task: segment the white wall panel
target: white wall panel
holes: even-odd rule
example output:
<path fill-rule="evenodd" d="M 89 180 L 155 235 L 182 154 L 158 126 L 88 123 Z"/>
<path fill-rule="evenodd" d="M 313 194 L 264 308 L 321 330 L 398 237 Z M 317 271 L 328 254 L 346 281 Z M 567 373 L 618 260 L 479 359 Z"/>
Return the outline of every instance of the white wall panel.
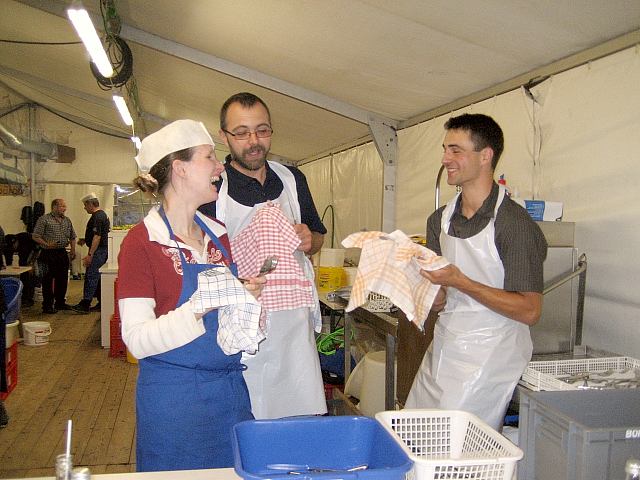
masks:
<path fill-rule="evenodd" d="M 540 88 L 544 103 L 541 112 L 541 164 L 542 172 L 541 193 L 543 197 L 564 202 L 564 219 L 576 222 L 576 243 L 580 252 L 587 253 L 588 263 L 584 340 L 587 344 L 625 353 L 640 359 L 640 302 L 636 285 L 640 280 L 640 256 L 636 253 L 640 240 L 638 190 L 640 182 L 640 88 L 640 56 L 637 49 L 630 49 L 556 76 Z"/>

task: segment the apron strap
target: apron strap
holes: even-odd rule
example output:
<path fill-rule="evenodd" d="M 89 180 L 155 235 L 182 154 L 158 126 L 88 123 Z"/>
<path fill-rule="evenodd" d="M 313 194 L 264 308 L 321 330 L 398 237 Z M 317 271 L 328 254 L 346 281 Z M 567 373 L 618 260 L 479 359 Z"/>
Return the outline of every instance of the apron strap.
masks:
<path fill-rule="evenodd" d="M 196 214 L 194 220 L 210 238 L 221 252 L 229 264 L 231 264 L 231 257 L 222 243 L 218 238 Z M 160 206 L 159 213 L 164 222 L 167 227 L 171 239 L 175 242 L 183 264 L 187 263 L 181 248 L 179 246 L 176 238 L 169 222 L 166 216 L 163 206 Z"/>

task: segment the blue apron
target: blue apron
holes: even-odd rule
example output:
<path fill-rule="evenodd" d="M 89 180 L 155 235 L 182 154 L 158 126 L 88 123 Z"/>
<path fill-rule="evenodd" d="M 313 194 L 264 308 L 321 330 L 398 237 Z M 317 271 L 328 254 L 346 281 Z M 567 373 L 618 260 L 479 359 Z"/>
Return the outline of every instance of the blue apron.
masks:
<path fill-rule="evenodd" d="M 233 425 L 241 421 L 253 419 L 248 391 L 242 373 L 246 367 L 240 363 L 241 354 L 225 355 L 217 344 L 218 317 L 216 309 L 203 316 L 206 333 L 187 344 L 164 353 L 140 359 L 136 397 L 137 423 L 137 438 L 136 457 L 137 471 L 150 471 L 196 469 L 232 467 L 233 463 L 231 432 Z M 181 293 L 176 308 L 188 300 L 197 288 L 197 276 L 199 272 L 217 266 L 208 264 L 189 264 L 178 246 L 183 272 Z M 231 259 L 219 240 L 196 215 L 195 221 L 209 236 L 227 260 Z M 171 239 L 177 242 L 164 212 L 161 208 L 160 213 L 169 231 Z M 236 274 L 235 263 L 229 267 Z"/>

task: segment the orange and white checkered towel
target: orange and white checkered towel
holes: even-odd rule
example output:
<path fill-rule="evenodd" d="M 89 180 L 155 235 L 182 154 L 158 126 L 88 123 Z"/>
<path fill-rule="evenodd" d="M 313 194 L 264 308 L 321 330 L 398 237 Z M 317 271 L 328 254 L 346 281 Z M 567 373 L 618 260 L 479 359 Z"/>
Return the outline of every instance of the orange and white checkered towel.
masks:
<path fill-rule="evenodd" d="M 432 251 L 415 243 L 399 229 L 389 234 L 382 232 L 360 232 L 349 235 L 341 244 L 346 248 L 358 247 L 362 249 L 359 264 L 346 311 L 351 311 L 366 303 L 370 292 L 378 293 L 389 298 L 391 302 L 403 311 L 408 319 L 422 329 L 440 286 L 433 284 L 419 274 L 420 269 L 437 270 L 450 264 L 444 257 L 438 256 Z"/>
<path fill-rule="evenodd" d="M 238 266 L 239 277 L 248 277 L 257 275 L 261 266 L 266 258 L 270 256 L 278 256 L 278 263 L 276 269 L 271 273 L 267 275 L 267 282 L 260 296 L 260 302 L 267 311 L 276 311 L 289 310 L 304 307 L 317 308 L 317 302 L 314 303 L 313 291 L 314 287 L 312 281 L 307 278 L 294 253 L 301 242 L 290 222 L 276 203 L 268 203 L 257 211 L 250 223 L 230 242 L 234 259 Z"/>

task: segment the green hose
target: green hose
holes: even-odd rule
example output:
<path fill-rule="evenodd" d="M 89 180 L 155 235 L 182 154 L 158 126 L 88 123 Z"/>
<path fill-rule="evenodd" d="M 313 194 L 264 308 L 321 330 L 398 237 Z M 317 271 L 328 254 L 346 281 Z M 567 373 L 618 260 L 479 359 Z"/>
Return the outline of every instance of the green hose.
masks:
<path fill-rule="evenodd" d="M 336 350 L 340 348 L 344 347 L 344 327 L 341 327 L 330 333 L 326 334 L 320 334 L 316 339 L 317 350 L 321 353 L 327 355 L 331 355 L 335 354 Z M 351 336 L 353 339 L 353 331 Z"/>

